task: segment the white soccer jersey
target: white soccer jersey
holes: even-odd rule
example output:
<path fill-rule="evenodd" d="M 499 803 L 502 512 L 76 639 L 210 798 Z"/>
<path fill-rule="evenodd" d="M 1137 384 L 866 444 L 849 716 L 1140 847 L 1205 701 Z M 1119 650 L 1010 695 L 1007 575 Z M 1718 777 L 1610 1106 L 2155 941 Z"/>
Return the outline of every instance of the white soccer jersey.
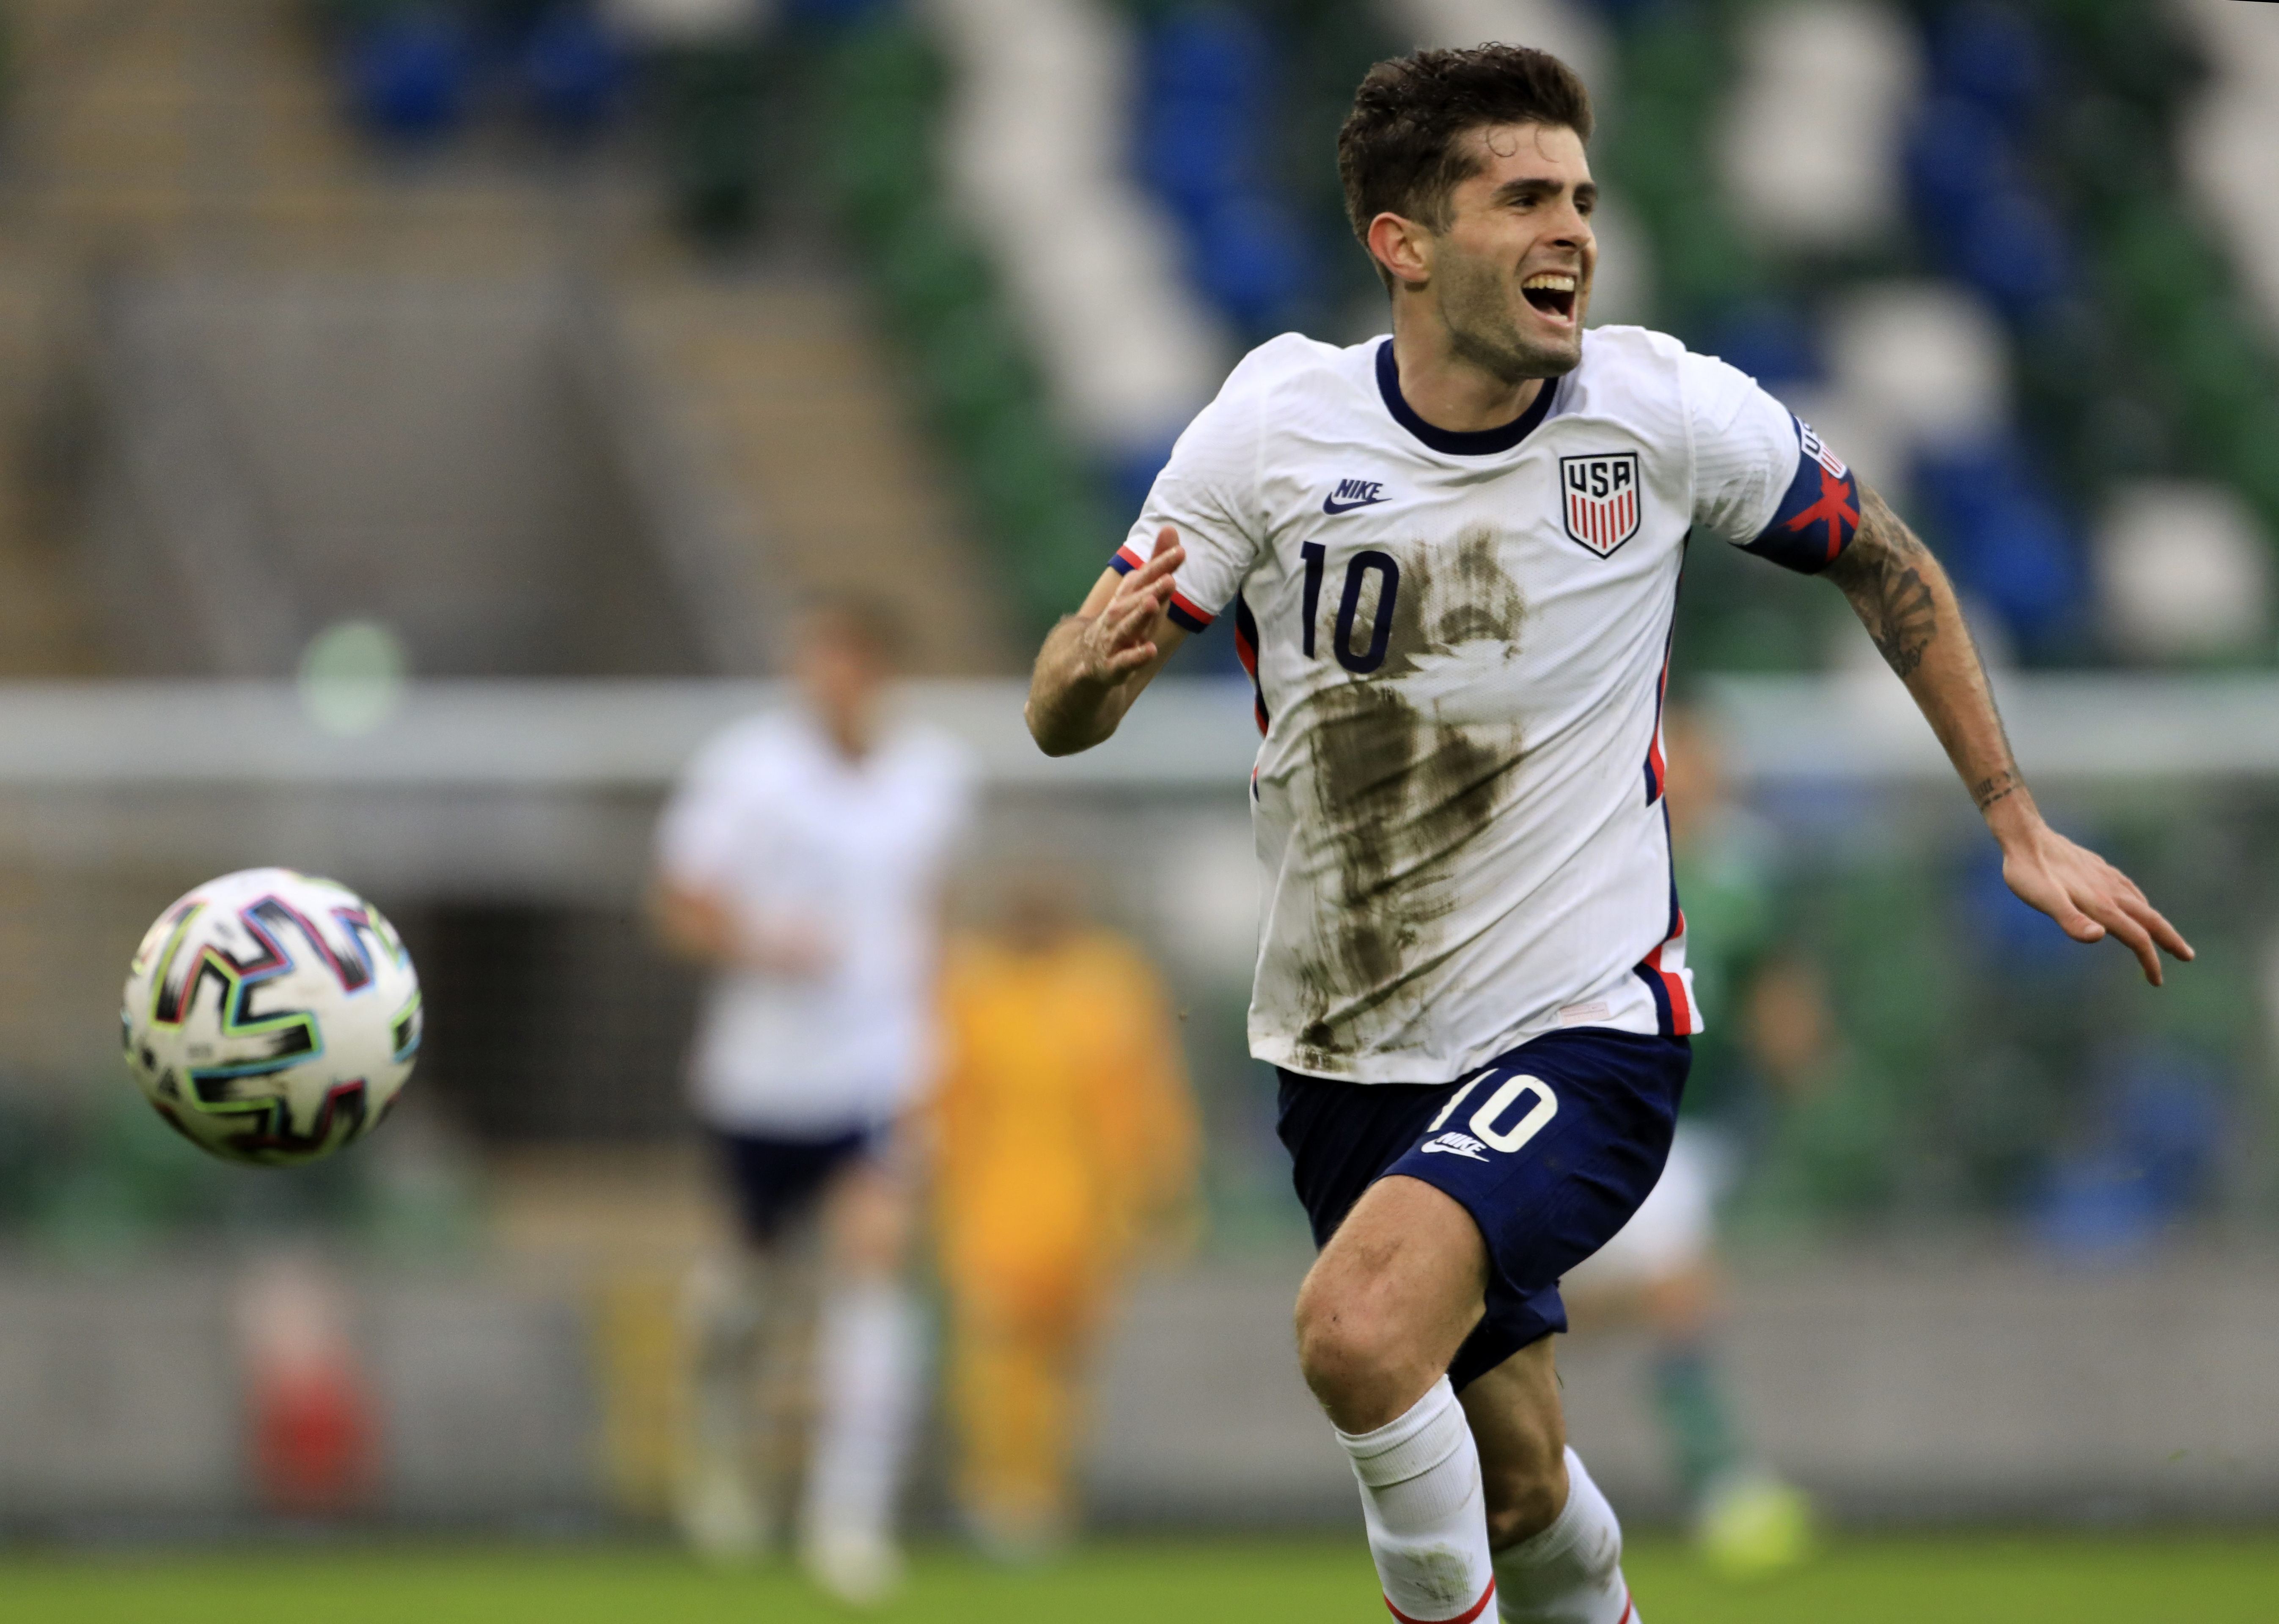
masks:
<path fill-rule="evenodd" d="M 1824 568 L 1857 525 L 1857 490 L 1845 469 L 1776 401 L 1738 371 L 1648 331 L 1613 326 L 1586 333 L 1582 362 L 1508 428 L 1462 434 L 1426 425 L 1401 400 L 1389 339 L 1341 349 L 1287 334 L 1251 353 L 1181 438 L 1116 563 L 1134 568 L 1168 523 L 1186 543 L 1170 612 L 1192 631 L 1232 608 L 1239 652 L 1255 678 L 1262 739 L 1253 777 L 1254 823 L 1262 878 L 1259 964 L 1248 1026 L 1254 1055 L 1304 1074 L 1362 1082 L 1444 1082 L 1557 1026 L 1590 1025 L 1681 1036 L 1704 1029 L 1692 993 L 1661 798 L 1661 711 L 1683 545 L 1695 526 L 1798 569 Z"/>
<path fill-rule="evenodd" d="M 883 1122 L 915 1099 L 931 1074 L 939 914 L 947 862 L 970 815 L 976 778 L 966 748 L 937 729 L 908 724 L 889 727 L 861 762 L 850 762 L 804 710 L 783 710 L 734 724 L 700 752 L 664 815 L 657 834 L 659 869 L 670 881 L 721 900 L 742 928 L 796 926 L 811 933 L 824 947 L 825 969 L 804 978 L 728 969 L 710 987 L 690 1066 L 693 1101 L 701 1119 L 725 1130 L 802 1137 Z"/>

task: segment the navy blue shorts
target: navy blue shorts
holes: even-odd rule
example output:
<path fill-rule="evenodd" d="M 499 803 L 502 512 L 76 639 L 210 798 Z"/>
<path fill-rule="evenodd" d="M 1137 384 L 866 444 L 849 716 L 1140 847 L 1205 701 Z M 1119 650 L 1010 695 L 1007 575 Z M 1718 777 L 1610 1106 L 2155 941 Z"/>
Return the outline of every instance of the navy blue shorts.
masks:
<path fill-rule="evenodd" d="M 755 1246 L 769 1245 L 787 1228 L 805 1218 L 817 1207 L 827 1184 L 841 1169 L 874 1151 L 880 1138 L 879 1130 L 865 1126 L 817 1138 L 792 1138 L 713 1130 L 742 1236 Z"/>
<path fill-rule="evenodd" d="M 1459 1390 L 1537 1339 L 1567 1327 L 1558 1280 L 1621 1230 L 1660 1178 L 1692 1055 L 1688 1040 L 1584 1027 L 1545 1035 L 1446 1084 L 1352 1084 L 1280 1070 L 1278 1135 L 1293 1158 L 1293 1180 L 1318 1245 L 1325 1245 L 1367 1186 L 1392 1173 L 1415 1177 L 1444 1191 L 1468 1209 L 1485 1239 L 1492 1261 L 1485 1316 L 1452 1360 L 1448 1375 Z"/>

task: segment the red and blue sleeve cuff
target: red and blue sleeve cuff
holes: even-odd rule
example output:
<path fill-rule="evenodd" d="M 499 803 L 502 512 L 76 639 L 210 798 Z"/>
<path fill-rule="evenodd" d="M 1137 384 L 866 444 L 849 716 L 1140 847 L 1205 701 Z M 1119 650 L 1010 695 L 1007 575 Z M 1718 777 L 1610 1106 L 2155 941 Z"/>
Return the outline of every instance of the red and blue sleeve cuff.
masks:
<path fill-rule="evenodd" d="M 1216 615 L 1204 609 L 1175 587 L 1167 608 L 1168 616 L 1174 623 L 1191 633 L 1199 633 L 1208 629 L 1216 618 Z M 1110 567 L 1120 574 L 1127 574 L 1146 562 L 1134 547 L 1127 543 L 1110 559 Z"/>

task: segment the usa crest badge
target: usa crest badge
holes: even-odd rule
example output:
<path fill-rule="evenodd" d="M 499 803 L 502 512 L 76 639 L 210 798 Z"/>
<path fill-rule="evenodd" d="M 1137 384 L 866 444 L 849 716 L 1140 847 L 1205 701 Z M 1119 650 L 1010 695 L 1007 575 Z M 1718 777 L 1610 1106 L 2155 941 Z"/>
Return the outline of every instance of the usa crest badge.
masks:
<path fill-rule="evenodd" d="M 1599 556 L 1607 557 L 1638 533 L 1642 519 L 1639 456 L 1631 452 L 1562 456 L 1560 463 L 1563 523 L 1568 536 Z"/>

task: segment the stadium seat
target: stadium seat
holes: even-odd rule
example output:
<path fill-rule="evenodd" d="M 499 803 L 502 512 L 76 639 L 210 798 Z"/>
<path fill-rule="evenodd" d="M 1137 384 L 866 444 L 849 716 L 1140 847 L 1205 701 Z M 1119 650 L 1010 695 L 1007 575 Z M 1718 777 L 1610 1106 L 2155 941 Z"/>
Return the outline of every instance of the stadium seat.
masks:
<path fill-rule="evenodd" d="M 2053 34 L 2062 35 L 2079 64 L 2084 79 L 2129 98 L 2167 124 L 2206 74 L 2206 64 L 2180 32 L 2168 8 L 2143 4 L 2143 0 L 2068 0 L 2049 9 L 2047 22 Z"/>
<path fill-rule="evenodd" d="M 2273 396 L 2272 379 L 2268 365 L 2254 347 L 2248 325 L 2227 303 L 2204 303 L 2180 312 L 2173 328 L 2171 362 L 2187 393 L 2188 426 L 2212 440 L 2221 440 L 2229 426 Z"/>
<path fill-rule="evenodd" d="M 829 146 L 830 184 L 840 219 L 865 245 L 884 252 L 897 242 L 908 222 L 927 209 L 937 191 L 925 165 L 911 161 L 913 151 L 923 151 L 930 131 L 925 123 L 904 111 L 873 119 L 848 116 L 838 119 Z"/>
<path fill-rule="evenodd" d="M 2071 291 L 2079 276 L 2076 252 L 2066 224 L 2046 200 L 2024 188 L 2007 188 L 1983 195 L 1960 218 L 1953 240 L 1963 276 L 2014 319 L 2022 318 L 2044 304 Z"/>
<path fill-rule="evenodd" d="M 1694 337 L 1717 319 L 1721 312 L 1758 293 L 1767 285 L 1762 267 L 1725 211 L 1705 187 L 1667 203 L 1655 222 L 1658 271 L 1669 318 L 1683 336 Z"/>
<path fill-rule="evenodd" d="M 1193 272 L 1196 286 L 1245 333 L 1270 333 L 1313 286 L 1316 250 L 1288 209 L 1275 198 L 1255 192 L 1238 192 L 1220 196 L 1196 221 Z"/>
<path fill-rule="evenodd" d="M 1934 26 L 1931 35 L 1933 73 L 1938 82 L 2014 127 L 2024 125 L 2037 111 L 2048 82 L 2045 47 L 2031 16 L 2022 8 L 1989 0 L 1972 0 L 1947 10 Z"/>
<path fill-rule="evenodd" d="M 2223 471 L 2262 517 L 2267 529 L 2279 539 L 2279 457 L 2273 455 L 2273 447 L 2279 447 L 2279 393 L 2267 393 L 2263 400 L 2226 427 L 2210 448 L 2221 458 Z"/>
<path fill-rule="evenodd" d="M 874 264 L 875 284 L 894 322 L 911 341 L 924 344 L 946 326 L 985 319 L 994 310 L 996 294 L 993 268 L 978 244 L 936 205 L 902 215 L 881 242 Z"/>
<path fill-rule="evenodd" d="M 2234 492 L 2219 484 L 2167 476 L 2106 484 L 2094 541 L 2101 622 L 2111 645 L 2124 657 L 2153 664 L 2198 666 L 2261 655 L 2274 631 L 2272 538 Z"/>
<path fill-rule="evenodd" d="M 1135 138 L 1140 174 L 1187 225 L 1193 226 L 1223 196 L 1258 186 L 1255 132 L 1248 109 L 1239 103 L 1182 96 L 1149 101 Z"/>
<path fill-rule="evenodd" d="M 1702 347 L 1749 375 L 1777 395 L 1785 387 L 1820 380 L 1825 370 L 1814 326 L 1799 303 L 1765 298 L 1745 302 L 1732 307 L 1707 330 Z"/>
<path fill-rule="evenodd" d="M 986 439 L 973 448 L 968 469 L 978 497 L 977 517 L 1017 565 L 1017 581 L 1032 614 L 1047 622 L 1082 598 L 1103 567 L 1117 527 L 1098 510 L 1078 471 L 1040 411 L 1001 413 L 989 425 Z"/>
<path fill-rule="evenodd" d="M 789 23 L 838 27 L 863 23 L 894 9 L 895 0 L 784 0 L 780 9 L 783 19 Z"/>
<path fill-rule="evenodd" d="M 2161 195 L 2170 180 L 2164 133 L 2146 109 L 2113 94 L 2090 94 L 2069 99 L 2053 112 L 2051 150 L 2060 158 L 2066 177 L 2084 211 L 2088 229 L 2133 219 L 2148 201 Z"/>
<path fill-rule="evenodd" d="M 825 94 L 828 166 L 841 218 L 866 242 L 885 252 L 902 239 L 907 220 L 932 203 L 939 188 L 931 158 L 942 69 L 922 39 L 906 29 L 869 28 L 850 31 L 834 42 L 829 52 Z"/>
<path fill-rule="evenodd" d="M 736 44 L 694 47 L 661 53 L 652 66 L 661 108 L 667 185 L 682 227 L 700 241 L 724 244 L 743 237 L 757 221 L 763 179 L 762 130 L 767 81 L 764 58 L 757 47 Z"/>
<path fill-rule="evenodd" d="M 619 41 L 593 11 L 583 5 L 562 5 L 550 8 L 530 27 L 516 51 L 514 68 L 525 101 L 542 126 L 565 136 L 586 136 L 605 126 L 619 111 L 629 78 L 629 64 Z"/>
<path fill-rule="evenodd" d="M 1917 64 L 1915 30 L 1892 9 L 1876 4 L 1752 7 L 1734 19 L 1738 74 L 1718 153 L 1720 175 L 1737 215 L 1769 241 L 1804 255 L 1873 253 L 1886 242 L 1892 225 L 1898 170 L 1893 152 L 1916 96 Z"/>
<path fill-rule="evenodd" d="M 2206 1207 L 2232 1124 L 2226 1080 L 2204 1061 L 2183 1051 L 2155 1044 L 2122 1058 L 2117 1074 L 2098 1091 L 2086 1122 L 2076 1129 L 2074 1145 L 2054 1159 L 2035 1199 L 2032 1225 L 2044 1244 L 2075 1258 L 2108 1260 L 2142 1252 L 2158 1243 L 2166 1232 Z"/>
<path fill-rule="evenodd" d="M 1241 333 L 1256 339 L 1291 325 L 1316 288 L 1321 250 L 1284 199 L 1273 160 L 1273 122 L 1278 111 L 1277 41 L 1257 18 L 1232 10 L 1178 11 L 1154 24 L 1146 36 L 1133 153 L 1139 173 L 1172 211 L 1187 239 L 1190 282 Z"/>
<path fill-rule="evenodd" d="M 1134 516 L 1141 511 L 1157 475 L 1168 463 L 1173 442 L 1166 440 L 1155 446 L 1127 450 L 1113 458 L 1105 471 L 1105 484 L 1117 512 Z"/>
<path fill-rule="evenodd" d="M 349 33 L 342 48 L 342 75 L 352 114 L 365 130 L 384 140 L 406 145 L 430 144 L 456 132 L 464 123 L 472 88 L 473 57 L 465 31 L 451 17 L 423 11 L 385 12 Z"/>
<path fill-rule="evenodd" d="M 2078 540 L 2066 517 L 2012 446 L 1992 442 L 1944 449 L 1919 459 L 1914 483 L 1925 505 L 1927 518 L 1946 542 L 1944 552 L 1960 583 L 1999 613 L 2023 651 L 2034 655 L 2057 649 L 2080 632 L 2085 586 Z"/>
<path fill-rule="evenodd" d="M 997 438 L 1001 423 L 1017 419 L 1023 433 L 1030 432 L 1041 391 L 1005 320 L 994 306 L 979 306 L 940 325 L 918 345 L 919 371 L 936 420 L 952 444 L 970 455 L 979 453 Z"/>
<path fill-rule="evenodd" d="M 828 48 L 826 73 L 834 104 L 841 113 L 867 115 L 893 109 L 932 110 L 945 89 L 945 66 L 924 34 L 904 27 L 883 25 L 847 29 L 834 36 Z"/>

